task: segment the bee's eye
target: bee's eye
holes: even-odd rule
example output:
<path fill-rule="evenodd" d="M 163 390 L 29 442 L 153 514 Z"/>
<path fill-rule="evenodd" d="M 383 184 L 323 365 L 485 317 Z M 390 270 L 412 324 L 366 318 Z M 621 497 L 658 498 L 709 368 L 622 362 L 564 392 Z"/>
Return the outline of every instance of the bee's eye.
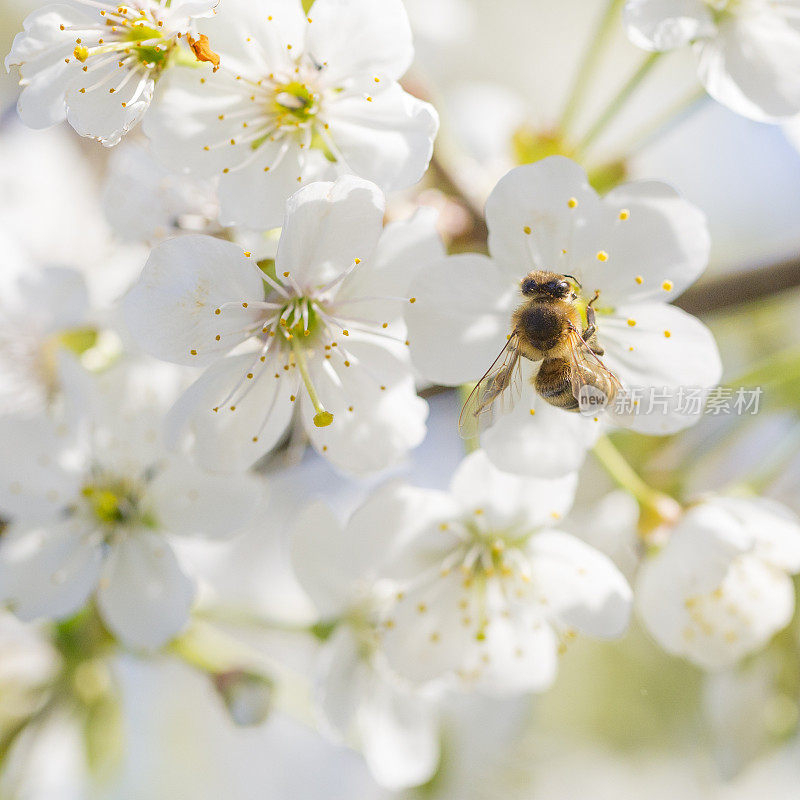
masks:
<path fill-rule="evenodd" d="M 521 287 L 521 291 L 523 295 L 527 295 L 535 293 L 537 289 L 537 284 L 532 278 L 527 278 L 522 281 Z"/>
<path fill-rule="evenodd" d="M 559 281 L 557 285 L 559 291 L 562 295 L 566 296 L 570 289 L 569 283 L 566 281 Z"/>

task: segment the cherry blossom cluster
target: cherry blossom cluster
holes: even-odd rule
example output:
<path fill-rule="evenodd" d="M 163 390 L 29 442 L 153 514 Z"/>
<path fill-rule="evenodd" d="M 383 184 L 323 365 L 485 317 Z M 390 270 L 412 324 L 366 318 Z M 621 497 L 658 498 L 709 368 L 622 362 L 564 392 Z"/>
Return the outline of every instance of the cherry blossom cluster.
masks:
<path fill-rule="evenodd" d="M 312 610 L 304 636 L 316 642 L 314 707 L 325 735 L 360 750 L 377 781 L 393 790 L 424 784 L 439 769 L 442 702 L 455 693 L 514 696 L 546 692 L 558 676 L 559 660 L 579 635 L 605 641 L 625 636 L 633 612 L 661 649 L 713 672 L 760 650 L 793 617 L 793 575 L 800 572 L 800 522 L 785 507 L 757 496 L 693 495 L 679 502 L 636 481 L 626 487 L 636 500 L 633 514 L 614 517 L 614 539 L 635 542 L 632 567 L 585 535 L 574 506 L 588 452 L 600 453 L 618 428 L 646 436 L 676 435 L 696 425 L 724 373 L 716 341 L 706 324 L 672 304 L 708 266 L 711 242 L 705 213 L 662 180 L 623 182 L 600 194 L 579 162 L 560 153 L 512 168 L 496 183 L 485 204 L 487 251 L 451 252 L 435 209 L 416 200 L 432 158 L 440 120 L 431 104 L 411 93 L 412 30 L 402 0 L 242 0 L 72 0 L 41 7 L 29 15 L 5 62 L 20 71 L 19 118 L 32 129 L 68 122 L 77 133 L 111 148 L 104 202 L 119 247 L 133 248 L 132 268 L 110 260 L 106 268 L 122 276 L 109 297 L 95 271 L 31 261 L 12 230 L 1 230 L 0 315 L 0 601 L 16 618 L 0 616 L 0 627 L 59 622 L 92 612 L 114 644 L 147 655 L 181 642 L 214 603 L 191 556 L 193 540 L 226 543 L 245 531 L 276 537 L 270 484 L 313 457 L 327 472 L 359 479 L 360 501 L 343 516 L 318 499 L 320 486 L 309 480 L 290 526 L 292 571 Z M 626 391 L 664 394 L 659 411 L 577 413 L 553 406 L 534 387 L 541 363 L 521 358 L 517 396 L 505 396 L 443 489 L 431 489 L 414 475 L 397 478 L 427 436 L 430 409 L 420 390 L 429 386 L 471 388 L 508 345 L 527 274 L 538 270 L 567 277 L 583 317 L 594 318 L 602 362 Z M 628 0 L 622 22 L 633 43 L 656 53 L 691 45 L 707 93 L 739 113 L 767 122 L 800 113 L 800 3 Z M 696 394 L 691 408 L 680 400 L 688 386 Z"/>

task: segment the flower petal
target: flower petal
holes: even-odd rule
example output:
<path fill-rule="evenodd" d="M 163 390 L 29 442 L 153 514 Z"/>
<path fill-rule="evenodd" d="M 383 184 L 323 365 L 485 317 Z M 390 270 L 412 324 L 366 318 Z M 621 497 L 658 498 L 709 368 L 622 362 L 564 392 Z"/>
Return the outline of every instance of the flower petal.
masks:
<path fill-rule="evenodd" d="M 701 81 L 711 96 L 737 113 L 758 121 L 773 122 L 800 114 L 800 33 L 770 7 L 750 13 L 732 14 L 720 24 L 718 35 L 713 39 L 700 45 L 698 70 Z"/>
<path fill-rule="evenodd" d="M 438 719 L 433 704 L 419 696 L 404 690 L 388 680 L 376 675 L 371 685 L 371 691 L 364 699 L 360 710 L 361 746 L 370 771 L 380 785 L 393 792 L 426 783 L 434 774 L 439 762 L 440 753 Z"/>
<path fill-rule="evenodd" d="M 308 436 L 315 448 L 339 468 L 353 474 L 366 474 L 392 466 L 423 441 L 426 431 L 425 422 L 428 415 L 428 404 L 417 395 L 409 367 L 386 347 L 361 341 L 352 335 L 348 338 L 346 351 L 329 359 L 316 358 L 308 364 L 311 378 L 325 409 L 334 415 L 333 422 L 326 427 L 316 427 L 312 422 L 315 411 L 304 388 L 302 396 L 302 419 Z"/>
<path fill-rule="evenodd" d="M 217 472 L 243 471 L 275 446 L 289 426 L 295 406 L 290 398 L 298 394 L 298 379 L 295 371 L 284 376 L 282 366 L 274 360 L 268 360 L 256 374 L 254 367 L 258 362 L 258 355 L 248 353 L 219 359 L 178 399 L 166 418 L 166 437 L 168 445 L 177 446 L 186 435 L 191 439 L 191 452 L 197 462 L 206 469 Z M 246 383 L 244 390 L 238 389 L 233 403 L 222 404 L 237 387 Z M 247 381 L 246 374 L 257 375 L 252 382 Z"/>
<path fill-rule="evenodd" d="M 171 534 L 217 538 L 229 537 L 243 530 L 253 519 L 257 505 L 264 493 L 265 486 L 262 480 L 251 474 L 233 476 L 211 475 L 180 458 L 173 458 L 157 474 L 147 488 L 147 501 L 151 504 L 161 529 Z"/>
<path fill-rule="evenodd" d="M 142 529 L 128 532 L 114 542 L 104 567 L 97 595 L 98 608 L 107 626 L 127 645 L 135 648 L 156 649 L 174 637 L 187 622 L 194 595 L 194 585 L 181 569 L 173 552 L 163 537 Z"/>
<path fill-rule="evenodd" d="M 389 664 L 397 673 L 415 683 L 424 683 L 448 674 L 464 665 L 478 630 L 481 611 L 475 595 L 464 586 L 464 579 L 459 571 L 455 570 L 401 594 L 386 622 L 382 638 L 383 649 Z"/>
<path fill-rule="evenodd" d="M 385 207 L 385 197 L 373 183 L 351 176 L 344 176 L 333 182 L 315 182 L 293 194 L 286 203 L 286 215 L 276 258 L 276 270 L 280 273 L 288 271 L 292 279 L 303 291 L 308 292 L 329 282 L 354 266 L 355 261 L 368 259 L 373 253 L 381 234 Z"/>
<path fill-rule="evenodd" d="M 497 696 L 544 691 L 555 681 L 558 665 L 558 642 L 552 627 L 529 611 L 518 607 L 509 611 L 509 616 L 494 614 L 485 631 L 485 638 L 473 646 L 473 657 L 464 670 L 467 684 L 470 689 Z"/>
<path fill-rule="evenodd" d="M 385 0 L 378 5 L 370 0 L 316 0 L 306 38 L 306 49 L 318 62 L 325 64 L 325 80 L 328 85 L 337 86 L 354 76 L 376 76 L 396 81 L 406 72 L 413 58 L 412 36 L 408 18 L 401 0 Z"/>
<path fill-rule="evenodd" d="M 637 46 L 650 51 L 665 51 L 685 46 L 700 38 L 713 36 L 716 30 L 711 10 L 703 0 L 628 0 L 623 11 L 623 21 L 629 38 Z"/>
<path fill-rule="evenodd" d="M 216 360 L 224 353 L 250 337 L 265 313 L 263 309 L 253 306 L 264 298 L 264 283 L 259 277 L 257 268 L 236 244 L 205 235 L 187 235 L 162 242 L 153 249 L 139 280 L 125 297 L 123 309 L 127 325 L 137 344 L 151 354 L 166 361 L 195 366 L 204 366 Z"/>
<path fill-rule="evenodd" d="M 593 418 L 555 408 L 544 400 L 530 387 L 523 390 L 523 395 L 511 412 L 500 417 L 481 437 L 481 443 L 491 461 L 498 469 L 522 475 L 550 479 L 568 474 L 580 468 L 588 451 L 602 431 L 604 425 Z M 532 369 L 523 364 L 523 375 L 528 379 L 532 373 Z"/>
<path fill-rule="evenodd" d="M 516 167 L 499 181 L 486 202 L 486 219 L 489 230 L 488 246 L 492 256 L 511 281 L 518 281 L 533 269 L 549 269 L 559 273 L 574 274 L 574 266 L 589 262 L 597 252 L 595 241 L 601 201 L 589 184 L 585 171 L 576 163 L 562 156 L 551 156 L 535 163 Z"/>
<path fill-rule="evenodd" d="M 11 524 L 0 539 L 0 597 L 9 603 L 18 617 L 28 621 L 44 616 L 62 618 L 69 616 L 81 609 L 97 585 L 103 557 L 102 544 L 99 536 L 95 536 L 84 520 L 77 515 L 37 525 L 23 521 Z"/>
<path fill-rule="evenodd" d="M 529 545 L 532 574 L 531 583 L 547 601 L 547 609 L 563 624 L 600 638 L 617 638 L 623 634 L 628 625 L 632 604 L 632 592 L 625 578 L 609 558 L 570 534 L 550 530 L 533 535 Z"/>
<path fill-rule="evenodd" d="M 599 306 L 613 306 L 645 301 L 670 302 L 697 279 L 708 265 L 710 237 L 704 213 L 666 184 L 654 181 L 642 181 L 621 186 L 608 193 L 603 199 L 598 237 L 590 260 L 581 266 L 580 275 L 586 294 L 601 289 Z M 606 261 L 597 259 L 598 252 L 604 252 Z"/>
<path fill-rule="evenodd" d="M 386 191 L 403 189 L 418 183 L 427 169 L 433 150 L 433 143 L 439 127 L 439 119 L 434 107 L 405 92 L 399 84 L 392 82 L 378 90 L 371 77 L 365 84 L 366 92 L 352 90 L 336 98 L 325 112 L 330 135 L 348 168 L 356 174 L 372 180 Z"/>
<path fill-rule="evenodd" d="M 488 525 L 493 528 L 501 529 L 516 526 L 527 528 L 550 524 L 568 512 L 572 504 L 577 484 L 577 474 L 570 473 L 560 478 L 548 480 L 520 476 L 500 471 L 493 465 L 485 451 L 479 450 L 469 455 L 461 462 L 452 479 L 450 491 L 470 514 L 477 508 L 481 509 Z"/>
<path fill-rule="evenodd" d="M 604 317 L 599 320 L 600 340 L 606 350 L 603 360 L 631 393 L 631 397 L 639 402 L 638 411 L 625 420 L 626 425 L 640 432 L 652 434 L 670 434 L 696 423 L 702 413 L 706 395 L 721 379 L 722 367 L 717 345 L 709 329 L 694 317 L 674 307 L 656 303 L 617 308 L 614 316 Z"/>
<path fill-rule="evenodd" d="M 768 498 L 755 497 L 751 498 L 722 497 L 715 498 L 709 502 L 728 511 L 740 522 L 755 541 L 755 552 L 760 558 L 774 566 L 794 574 L 800 571 L 800 523 L 794 513 L 784 506 Z"/>
<path fill-rule="evenodd" d="M 415 366 L 426 379 L 447 385 L 455 385 L 478 380 L 490 367 L 506 344 L 514 295 L 516 288 L 493 260 L 474 254 L 463 254 L 444 258 L 424 266 L 413 280 L 409 291 L 416 300 L 406 308 L 405 314 L 412 357 Z"/>
<path fill-rule="evenodd" d="M 53 519 L 78 496 L 84 476 L 87 455 L 84 442 L 62 426 L 56 427 L 42 416 L 31 419 L 6 416 L 0 419 L 0 439 L 3 443 L 4 457 L 0 459 L 0 506 L 3 516 L 28 521 Z"/>
<path fill-rule="evenodd" d="M 140 121 L 149 107 L 154 93 L 155 82 L 148 70 L 139 68 L 119 67 L 115 60 L 86 75 L 79 72 L 72 81 L 66 95 L 67 109 L 67 120 L 80 135 L 93 138 L 107 146 L 114 146 Z"/>

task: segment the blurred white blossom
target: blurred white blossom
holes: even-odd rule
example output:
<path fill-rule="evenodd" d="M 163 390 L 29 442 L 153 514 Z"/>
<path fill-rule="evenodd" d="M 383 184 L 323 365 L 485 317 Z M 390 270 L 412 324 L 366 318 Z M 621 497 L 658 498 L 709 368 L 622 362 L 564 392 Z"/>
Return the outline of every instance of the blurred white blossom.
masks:
<path fill-rule="evenodd" d="M 0 420 L 6 457 L 0 466 L 0 510 L 11 522 L 0 542 L 0 595 L 21 619 L 64 618 L 80 610 L 93 594 L 105 623 L 126 645 L 154 649 L 173 637 L 186 623 L 194 594 L 193 584 L 179 564 L 168 542 L 171 535 L 226 537 L 247 525 L 262 491 L 259 480 L 248 476 L 233 478 L 207 475 L 180 457 L 167 454 L 159 439 L 162 414 L 175 393 L 176 381 L 167 369 L 144 365 L 134 366 L 119 365 L 102 376 L 96 397 L 84 399 L 92 410 L 83 424 L 72 427 L 51 424 L 46 417 L 24 419 L 7 416 Z"/>
<path fill-rule="evenodd" d="M 790 575 L 800 572 L 800 522 L 788 509 L 773 501 L 760 498 L 711 497 L 690 508 L 669 533 L 669 539 L 660 551 L 644 561 L 636 583 L 636 600 L 639 613 L 647 628 L 659 644 L 670 653 L 682 656 L 709 670 L 725 668 L 764 646 L 774 634 L 789 623 L 795 607 L 794 587 Z"/>
<path fill-rule="evenodd" d="M 666 51 L 693 45 L 698 57 L 698 75 L 710 95 L 734 111 L 757 121 L 776 122 L 800 113 L 800 3 L 795 0 L 768 2 L 761 0 L 628 0 L 624 9 L 624 20 L 629 38 L 636 45 L 650 51 Z"/>

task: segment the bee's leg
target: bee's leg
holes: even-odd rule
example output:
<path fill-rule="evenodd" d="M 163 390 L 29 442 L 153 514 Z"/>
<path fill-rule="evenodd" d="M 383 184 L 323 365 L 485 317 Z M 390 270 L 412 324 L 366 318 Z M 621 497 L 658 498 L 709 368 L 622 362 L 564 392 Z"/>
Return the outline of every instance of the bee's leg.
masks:
<path fill-rule="evenodd" d="M 591 304 L 599 297 L 599 292 L 595 292 L 594 296 L 587 307 L 586 311 L 587 319 L 587 328 L 582 332 L 582 337 L 589 347 L 595 354 L 600 356 L 604 355 L 604 350 L 597 341 L 596 314 Z"/>

